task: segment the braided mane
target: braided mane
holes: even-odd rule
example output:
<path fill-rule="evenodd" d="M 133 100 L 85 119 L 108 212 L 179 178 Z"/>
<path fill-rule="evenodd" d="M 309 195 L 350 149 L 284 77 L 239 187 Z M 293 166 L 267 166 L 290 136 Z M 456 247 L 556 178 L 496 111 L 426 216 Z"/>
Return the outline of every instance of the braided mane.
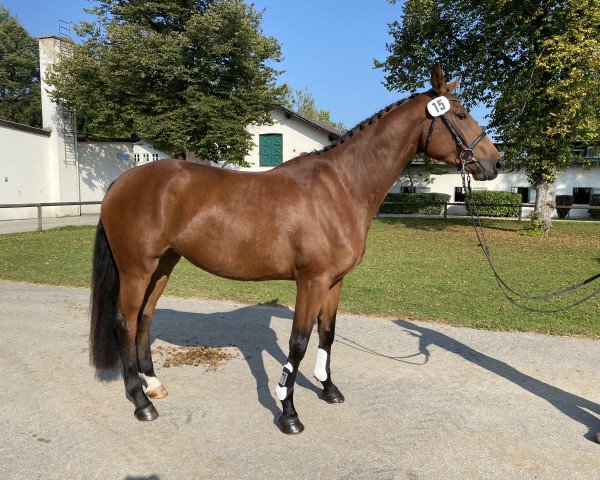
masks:
<path fill-rule="evenodd" d="M 304 155 L 318 155 L 328 151 L 335 147 L 344 143 L 349 138 L 353 136 L 356 132 L 364 130 L 367 127 L 371 125 L 376 121 L 380 119 L 388 113 L 417 96 L 420 93 L 413 93 L 408 97 L 395 102 L 380 110 L 376 113 L 362 121 L 352 128 L 346 131 L 346 132 L 342 137 L 321 149 L 322 150 L 315 150 L 309 153 L 305 153 Z"/>

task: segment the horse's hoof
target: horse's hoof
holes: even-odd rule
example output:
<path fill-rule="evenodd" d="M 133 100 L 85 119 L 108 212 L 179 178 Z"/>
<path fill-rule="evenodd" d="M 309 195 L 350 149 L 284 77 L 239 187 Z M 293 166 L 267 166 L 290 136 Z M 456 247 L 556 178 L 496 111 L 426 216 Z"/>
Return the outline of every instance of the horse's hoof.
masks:
<path fill-rule="evenodd" d="M 335 390 L 332 390 L 328 392 L 323 392 L 322 399 L 325 401 L 330 404 L 339 404 L 344 403 L 345 399 L 345 398 L 341 392 L 336 388 Z"/>
<path fill-rule="evenodd" d="M 158 387 L 153 389 L 146 392 L 147 397 L 153 399 L 160 399 L 166 397 L 168 394 L 167 390 L 162 386 L 162 385 Z"/>
<path fill-rule="evenodd" d="M 156 419 L 159 415 L 157 411 L 151 403 L 150 405 L 135 411 L 134 414 L 137 419 L 141 421 L 152 421 Z"/>
<path fill-rule="evenodd" d="M 299 434 L 304 430 L 304 426 L 296 416 L 290 419 L 283 419 L 283 415 L 279 420 L 278 425 L 281 431 L 286 434 L 291 435 Z"/>

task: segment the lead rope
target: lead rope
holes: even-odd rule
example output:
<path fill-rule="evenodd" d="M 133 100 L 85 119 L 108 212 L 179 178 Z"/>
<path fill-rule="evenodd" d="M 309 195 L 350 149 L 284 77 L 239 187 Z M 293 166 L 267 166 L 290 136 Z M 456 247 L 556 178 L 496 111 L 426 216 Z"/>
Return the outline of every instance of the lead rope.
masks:
<path fill-rule="evenodd" d="M 493 273 L 495 279 L 502 292 L 509 302 L 517 307 L 529 312 L 542 313 L 557 313 L 565 311 L 587 301 L 600 293 L 600 288 L 597 289 L 578 301 L 558 309 L 540 309 L 529 307 L 519 302 L 509 295 L 507 291 L 518 297 L 530 300 L 543 300 L 564 295 L 564 294 L 575 291 L 584 286 L 600 278 L 600 273 L 597 274 L 583 281 L 566 288 L 550 293 L 538 296 L 532 296 L 524 295 L 510 288 L 498 273 L 493 262 L 490 250 L 486 243 L 482 224 L 476 207 L 476 203 L 471 191 L 470 177 L 466 172 L 464 168 L 466 162 L 462 161 L 461 175 L 464 191 L 467 199 L 470 204 L 470 214 L 479 244 L 488 263 Z"/>

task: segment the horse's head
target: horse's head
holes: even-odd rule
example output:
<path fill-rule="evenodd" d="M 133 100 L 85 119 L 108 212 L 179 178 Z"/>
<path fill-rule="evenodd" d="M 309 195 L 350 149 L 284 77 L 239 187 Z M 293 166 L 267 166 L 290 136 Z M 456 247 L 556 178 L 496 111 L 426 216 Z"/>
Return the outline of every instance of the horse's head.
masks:
<path fill-rule="evenodd" d="M 424 153 L 430 157 L 458 167 L 471 174 L 475 180 L 491 180 L 497 177 L 502 160 L 498 151 L 477 123 L 457 99 L 452 96 L 458 82 L 456 80 L 447 85 L 442 70 L 439 66 L 433 66 L 431 79 L 432 90 L 423 95 L 423 109 L 428 101 L 425 113 L 428 119 L 424 122 L 421 137 L 420 152 Z"/>

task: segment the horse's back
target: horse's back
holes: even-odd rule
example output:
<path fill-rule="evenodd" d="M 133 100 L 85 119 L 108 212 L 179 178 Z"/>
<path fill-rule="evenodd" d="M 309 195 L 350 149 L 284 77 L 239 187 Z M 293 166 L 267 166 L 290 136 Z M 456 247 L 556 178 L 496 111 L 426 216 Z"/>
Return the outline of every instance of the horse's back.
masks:
<path fill-rule="evenodd" d="M 239 172 L 176 160 L 162 160 L 127 171 L 118 179 L 107 193 L 103 202 L 101 217 L 118 263 L 126 258 L 159 257 L 168 249 L 172 249 L 198 266 L 213 273 L 230 278 L 291 278 L 291 259 L 293 239 L 289 232 L 294 219 L 277 207 L 290 203 L 283 200 L 284 193 L 290 193 L 290 185 L 269 179 L 268 173 Z"/>

